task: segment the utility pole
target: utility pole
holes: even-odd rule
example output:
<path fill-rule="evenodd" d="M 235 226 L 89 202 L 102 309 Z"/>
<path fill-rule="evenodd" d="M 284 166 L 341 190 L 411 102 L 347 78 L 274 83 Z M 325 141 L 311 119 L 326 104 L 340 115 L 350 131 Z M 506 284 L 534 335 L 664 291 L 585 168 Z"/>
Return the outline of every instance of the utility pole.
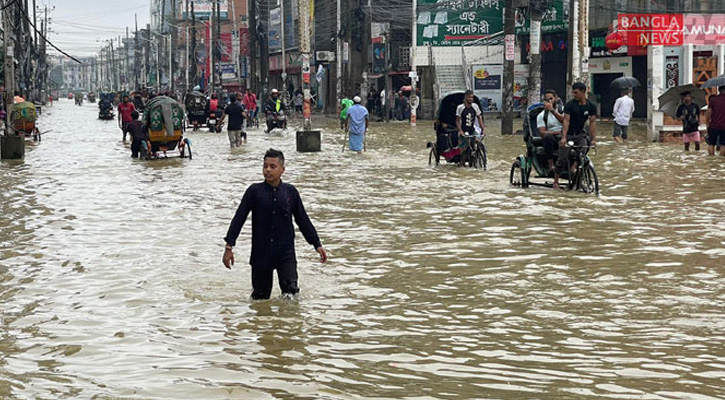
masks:
<path fill-rule="evenodd" d="M 544 12 L 546 11 L 547 5 L 546 0 L 530 0 L 529 6 L 530 26 L 529 77 L 528 105 L 539 103 L 541 96 L 541 24 Z"/>
<path fill-rule="evenodd" d="M 587 90 L 590 91 L 589 78 L 589 68 L 588 64 L 589 54 L 589 0 L 579 0 L 580 13 L 579 16 L 579 44 L 581 64 L 581 81 L 587 86 Z"/>
<path fill-rule="evenodd" d="M 175 91 L 176 87 L 175 83 L 173 66 L 174 54 L 176 50 L 177 41 L 176 14 L 177 9 L 176 4 L 176 0 L 171 0 L 171 5 L 170 22 L 169 26 L 170 28 L 168 33 L 169 37 L 169 82 L 169 90 L 171 95 L 174 96 Z"/>
<path fill-rule="evenodd" d="M 258 93 L 259 87 L 257 76 L 257 33 L 257 13 L 256 0 L 248 0 L 249 14 L 250 19 L 249 28 L 249 35 L 250 39 L 249 50 L 249 81 L 253 93 Z"/>
<path fill-rule="evenodd" d="M 579 27 L 578 10 L 579 12 L 578 0 L 570 0 L 569 22 L 568 39 L 568 44 L 567 73 L 567 99 L 571 99 L 570 90 L 572 84 L 581 80 L 580 71 L 581 66 L 579 48 L 579 34 L 578 36 Z"/>
<path fill-rule="evenodd" d="M 145 33 L 146 38 L 145 45 L 146 43 L 145 62 L 144 77 L 143 81 L 146 88 L 148 85 L 148 77 L 150 70 L 150 51 L 151 37 L 150 32 L 151 32 L 150 28 L 150 24 L 146 24 L 146 35 Z"/>
<path fill-rule="evenodd" d="M 140 65 L 138 43 L 139 45 L 138 38 L 139 40 L 138 23 L 137 14 L 135 14 L 135 26 L 134 49 L 134 81 L 135 85 L 134 88 L 138 90 L 139 88 L 139 70 L 138 66 Z"/>
<path fill-rule="evenodd" d="M 214 92 L 214 55 L 213 49 L 214 45 L 214 41 L 213 37 L 214 35 L 213 30 L 214 10 L 214 6 L 212 5 L 211 15 L 210 13 L 208 28 L 209 27 L 208 53 L 208 64 L 207 77 L 209 80 L 209 92 L 210 94 Z"/>
<path fill-rule="evenodd" d="M 342 89 L 343 85 L 342 68 L 342 38 L 340 37 L 341 27 L 341 0 L 336 0 L 336 9 L 337 25 L 335 37 L 336 47 L 336 97 L 337 105 L 340 106 L 343 98 Z"/>
<path fill-rule="evenodd" d="M 287 77 L 286 66 L 287 62 L 286 53 L 286 46 L 285 27 L 286 23 L 285 8 L 285 0 L 280 0 L 281 26 L 281 39 L 282 63 L 281 62 L 282 72 L 281 76 L 282 78 L 282 100 L 285 104 L 287 101 L 286 79 Z"/>
<path fill-rule="evenodd" d="M 415 127 L 417 123 L 417 107 L 420 100 L 417 95 L 416 89 L 418 76 L 417 75 L 416 59 L 417 47 L 417 0 L 412 1 L 413 6 L 412 13 L 412 23 L 411 28 L 412 36 L 410 56 L 411 84 L 410 106 L 411 110 L 410 125 Z"/>
<path fill-rule="evenodd" d="M 11 116 L 13 112 L 14 105 L 14 91 L 16 90 L 14 61 L 14 47 L 16 46 L 14 33 L 11 28 L 12 24 L 12 18 L 11 13 L 16 12 L 15 8 L 11 5 L 5 7 L 2 11 L 4 35 L 3 47 L 4 55 L 5 93 L 5 101 L 8 124 L 11 124 Z M 16 134 L 9 134 L 12 130 L 6 127 L 6 133 L 0 140 L 0 158 L 5 159 L 24 159 L 24 138 Z"/>
<path fill-rule="evenodd" d="M 189 55 L 190 59 L 189 61 L 190 65 L 193 69 L 193 74 L 190 74 L 194 80 L 193 86 L 190 82 L 190 90 L 196 86 L 197 78 L 197 68 L 196 49 L 197 45 L 196 38 L 196 23 L 194 3 L 192 0 L 191 5 L 191 11 L 192 25 L 191 29 L 192 38 L 191 43 L 192 53 Z"/>
<path fill-rule="evenodd" d="M 235 6 L 235 2 L 231 1 L 232 22 L 233 24 L 233 32 L 231 36 L 232 40 L 232 56 L 235 64 L 236 78 L 238 83 L 241 89 L 241 78 L 240 55 L 240 49 L 239 47 L 240 43 L 239 30 L 237 20 L 237 16 Z"/>
<path fill-rule="evenodd" d="M 112 39 L 108 42 L 110 42 L 110 52 L 111 56 L 110 59 L 111 75 L 110 73 L 111 81 L 111 86 L 113 90 L 117 90 L 116 81 L 117 83 L 116 76 L 116 68 L 114 52 L 113 44 L 113 40 Z"/>
<path fill-rule="evenodd" d="M 310 0 L 299 0 L 300 24 L 300 50 L 302 61 L 302 84 L 304 99 L 303 113 L 304 117 L 304 122 L 303 127 L 304 131 L 310 131 L 312 127 L 311 120 L 311 91 L 310 80 L 311 76 L 310 71 L 310 53 L 311 49 L 310 36 L 311 31 L 310 24 Z"/>
<path fill-rule="evenodd" d="M 221 1 L 216 2 L 216 18 L 217 16 L 216 25 L 216 32 L 214 54 L 217 63 L 216 67 L 213 71 L 216 76 L 217 70 L 219 71 L 218 76 L 218 81 L 220 86 L 220 90 L 222 89 L 221 64 L 221 49 L 222 45 L 221 38 L 221 18 L 220 5 Z"/>
<path fill-rule="evenodd" d="M 504 55 L 503 68 L 502 114 L 501 135 L 510 135 L 514 133 L 513 124 L 513 105 L 514 83 L 514 53 L 508 50 L 515 47 L 515 19 L 514 0 L 506 0 L 504 15 Z"/>
<path fill-rule="evenodd" d="M 130 47 L 129 49 L 130 42 L 129 29 L 130 28 L 126 27 L 126 41 L 125 45 L 126 53 L 126 66 L 124 74 L 125 78 L 125 86 L 127 90 L 130 85 L 129 84 L 130 57 Z"/>

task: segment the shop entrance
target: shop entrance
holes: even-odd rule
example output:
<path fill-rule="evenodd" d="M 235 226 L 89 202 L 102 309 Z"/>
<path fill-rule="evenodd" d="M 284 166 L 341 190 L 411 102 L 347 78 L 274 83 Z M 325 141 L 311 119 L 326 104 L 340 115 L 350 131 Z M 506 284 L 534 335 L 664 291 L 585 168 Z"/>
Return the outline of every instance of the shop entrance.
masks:
<path fill-rule="evenodd" d="M 599 107 L 599 116 L 605 118 L 612 118 L 612 109 L 615 101 L 620 96 L 620 92 L 617 90 L 611 90 L 610 85 L 613 80 L 622 76 L 622 73 L 605 73 L 601 74 L 593 74 L 593 93 Z"/>

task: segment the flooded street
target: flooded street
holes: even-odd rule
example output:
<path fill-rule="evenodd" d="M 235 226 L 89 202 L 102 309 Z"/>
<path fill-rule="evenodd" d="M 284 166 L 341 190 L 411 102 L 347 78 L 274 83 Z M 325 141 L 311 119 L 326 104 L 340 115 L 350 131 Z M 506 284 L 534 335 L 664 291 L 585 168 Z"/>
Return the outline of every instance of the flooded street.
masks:
<path fill-rule="evenodd" d="M 27 144 L 25 161 L 0 163 L 0 399 L 447 399 L 480 398 L 507 399 L 725 399 L 725 229 L 724 160 L 699 153 L 683 154 L 681 145 L 646 144 L 641 130 L 626 147 L 613 145 L 608 124 L 600 128 L 600 147 L 593 160 L 600 178 L 601 196 L 509 187 L 508 174 L 514 158 L 525 150 L 521 136 L 501 137 L 495 120 L 489 130 L 489 170 L 484 172 L 445 165 L 430 169 L 425 144 L 434 137 L 429 120 L 412 130 L 405 124 L 372 124 L 367 153 L 360 156 L 341 151 L 343 139 L 333 120 L 313 119 L 315 126 L 325 125 L 322 153 L 296 153 L 294 137 L 268 137 L 250 130 L 248 145 L 230 151 L 226 134 L 190 133 L 194 160 L 131 161 L 116 121 L 97 120 L 97 105 L 62 100 L 42 110 L 40 130 L 54 129 L 38 144 Z M 237 264 L 230 272 L 221 265 L 225 232 L 247 185 L 261 180 L 261 156 L 271 146 L 286 152 L 286 181 L 295 184 L 331 258 L 327 265 L 317 263 L 317 253 L 297 234 L 301 295 L 299 301 L 280 300 L 276 282 L 272 301 L 251 302 L 249 258 L 251 227 L 245 226 L 235 252 Z"/>

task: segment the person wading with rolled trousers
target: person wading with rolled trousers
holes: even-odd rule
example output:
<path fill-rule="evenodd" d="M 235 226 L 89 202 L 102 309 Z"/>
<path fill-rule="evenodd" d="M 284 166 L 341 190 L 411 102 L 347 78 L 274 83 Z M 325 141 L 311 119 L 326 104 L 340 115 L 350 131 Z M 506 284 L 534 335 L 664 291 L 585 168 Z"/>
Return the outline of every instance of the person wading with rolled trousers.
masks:
<path fill-rule="evenodd" d="M 280 287 L 284 297 L 299 293 L 296 255 L 294 247 L 294 228 L 292 222 L 293 217 L 307 242 L 314 246 L 324 264 L 327 260 L 327 256 L 316 231 L 305 210 L 298 191 L 294 186 L 281 181 L 281 177 L 285 170 L 285 161 L 283 153 L 279 150 L 269 149 L 265 154 L 263 166 L 264 182 L 252 184 L 246 191 L 231 223 L 225 238 L 226 244 L 222 262 L 229 270 L 234 263 L 233 247 L 250 212 L 252 213 L 252 247 L 250 261 L 252 272 L 253 300 L 270 298 L 273 282 L 273 272 L 276 268 Z"/>
<path fill-rule="evenodd" d="M 682 121 L 683 127 L 683 135 L 682 135 L 685 151 L 690 151 L 690 141 L 695 141 L 695 150 L 699 152 L 701 140 L 699 131 L 700 119 L 700 106 L 692 102 L 692 97 L 690 91 L 686 91 L 681 94 L 683 104 L 679 105 L 676 111 L 676 118 Z"/>
<path fill-rule="evenodd" d="M 564 110 L 564 118 L 561 138 L 559 146 L 559 155 L 557 160 L 553 186 L 554 189 L 560 189 L 559 181 L 560 174 L 565 171 L 571 165 L 572 170 L 576 168 L 576 163 L 569 159 L 571 153 L 567 142 L 571 141 L 575 147 L 583 147 L 589 145 L 596 146 L 596 119 L 597 113 L 596 106 L 587 99 L 587 88 L 585 84 L 579 82 L 572 84 L 572 93 L 573 99 L 566 103 Z M 588 142 L 587 133 L 584 126 L 589 122 L 589 134 L 591 139 L 591 143 Z"/>
<path fill-rule="evenodd" d="M 130 97 L 127 95 L 123 95 L 123 101 L 118 106 L 118 116 L 119 126 L 122 130 L 123 136 L 123 141 L 127 140 L 126 139 L 126 135 L 128 132 L 128 125 L 133 119 L 131 115 L 134 110 L 135 112 L 135 106 L 130 101 Z"/>
<path fill-rule="evenodd" d="M 707 140 L 708 146 L 708 154 L 712 156 L 715 155 L 715 147 L 720 145 L 720 155 L 725 156 L 725 86 L 718 87 L 719 95 L 715 96 L 710 96 L 708 107 L 706 114 L 706 122 L 708 130 Z"/>

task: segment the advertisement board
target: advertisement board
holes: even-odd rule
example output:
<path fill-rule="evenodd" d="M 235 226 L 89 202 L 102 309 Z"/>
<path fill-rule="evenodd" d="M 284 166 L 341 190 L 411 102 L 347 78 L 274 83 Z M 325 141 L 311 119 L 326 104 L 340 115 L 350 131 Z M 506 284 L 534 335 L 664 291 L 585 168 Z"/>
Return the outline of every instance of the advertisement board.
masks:
<path fill-rule="evenodd" d="M 618 14 L 618 27 L 624 38 L 624 44 L 628 46 L 639 46 L 643 47 L 651 45 L 678 46 L 683 45 L 683 33 L 684 23 L 683 14 Z"/>
<path fill-rule="evenodd" d="M 477 65 L 472 68 L 472 77 L 474 93 L 480 100 L 483 107 L 483 111 L 500 111 L 502 100 L 502 88 L 503 64 L 489 64 L 487 65 Z"/>
<path fill-rule="evenodd" d="M 435 46 L 460 46 L 467 42 L 479 40 L 486 41 L 481 44 L 500 44 L 503 40 L 503 0 L 418 0 L 417 27 L 417 46 L 424 46 L 429 44 Z"/>
<path fill-rule="evenodd" d="M 280 7 L 270 10 L 268 33 L 268 47 L 270 52 L 274 52 L 281 51 L 282 47 L 281 32 L 282 28 L 281 26 L 282 22 L 281 9 Z"/>
<path fill-rule="evenodd" d="M 689 44 L 703 45 L 720 44 L 725 42 L 725 14 L 684 14 L 684 29 L 683 33 L 684 37 L 684 43 Z"/>
<path fill-rule="evenodd" d="M 194 17 L 198 20 L 209 20 L 214 10 L 215 12 L 213 5 L 217 2 L 210 0 L 195 0 L 193 3 L 193 11 Z M 228 19 L 228 6 L 227 2 L 220 2 L 219 9 L 220 17 L 223 21 Z M 186 7 L 183 8 L 182 17 L 185 20 L 191 20 L 192 16 L 191 5 L 189 5 L 188 12 Z"/>

